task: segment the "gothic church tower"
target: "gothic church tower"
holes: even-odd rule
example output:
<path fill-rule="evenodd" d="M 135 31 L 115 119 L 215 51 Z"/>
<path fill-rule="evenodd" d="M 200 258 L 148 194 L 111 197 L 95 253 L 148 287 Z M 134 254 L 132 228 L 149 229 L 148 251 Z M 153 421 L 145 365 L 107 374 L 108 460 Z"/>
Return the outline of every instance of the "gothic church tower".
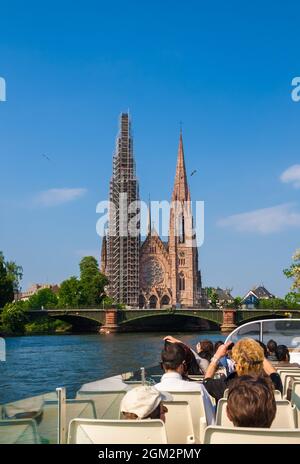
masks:
<path fill-rule="evenodd" d="M 195 237 L 193 234 L 193 222 L 190 193 L 188 185 L 185 165 L 182 132 L 180 134 L 177 163 L 170 213 L 169 244 L 169 250 L 171 282 L 172 302 L 173 306 L 179 305 L 186 307 L 192 307 L 197 305 L 198 301 L 198 288 L 199 284 L 198 269 L 198 254 Z"/>

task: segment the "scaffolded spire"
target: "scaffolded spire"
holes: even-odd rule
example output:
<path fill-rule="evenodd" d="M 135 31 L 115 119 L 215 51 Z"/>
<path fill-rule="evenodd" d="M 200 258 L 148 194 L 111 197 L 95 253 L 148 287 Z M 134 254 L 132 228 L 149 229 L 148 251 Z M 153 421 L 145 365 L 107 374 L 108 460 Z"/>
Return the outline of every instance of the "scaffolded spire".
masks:
<path fill-rule="evenodd" d="M 137 307 L 138 303 L 139 289 L 139 253 L 140 239 L 139 226 L 137 236 L 131 236 L 129 229 L 129 224 L 133 216 L 132 212 L 128 212 L 129 206 L 134 202 L 139 201 L 139 197 L 138 182 L 136 177 L 135 166 L 133 155 L 133 142 L 131 134 L 131 125 L 128 113 L 122 113 L 120 120 L 120 129 L 116 144 L 116 150 L 113 161 L 113 173 L 110 185 L 110 202 L 114 204 L 114 208 L 110 211 L 107 254 L 108 256 L 108 267 L 109 293 L 115 302 Z"/>

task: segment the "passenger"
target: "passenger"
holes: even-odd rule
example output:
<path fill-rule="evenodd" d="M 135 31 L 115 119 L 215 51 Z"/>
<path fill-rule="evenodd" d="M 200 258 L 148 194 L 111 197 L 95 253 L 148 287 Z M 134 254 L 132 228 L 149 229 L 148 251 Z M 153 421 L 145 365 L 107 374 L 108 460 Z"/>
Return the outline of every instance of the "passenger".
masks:
<path fill-rule="evenodd" d="M 269 376 L 276 390 L 282 391 L 283 389 L 281 380 L 275 369 L 270 362 L 264 356 L 263 348 L 254 340 L 249 338 L 245 338 L 238 341 L 234 346 L 232 350 L 232 358 L 235 363 L 235 367 L 236 371 L 232 373 L 226 378 L 215 379 L 214 376 L 221 358 L 227 354 L 228 349 L 233 344 L 230 342 L 220 346 L 212 359 L 208 369 L 207 369 L 203 383 L 209 394 L 217 400 L 221 399 L 224 395 L 224 391 L 229 387 L 232 380 L 238 376 L 246 375 L 259 376 L 257 375 L 265 376 L 263 375 Z"/>
<path fill-rule="evenodd" d="M 264 357 L 267 358 L 268 358 L 268 351 L 266 345 L 262 342 L 258 340 L 255 340 L 261 347 L 263 349 L 264 353 Z"/>
<path fill-rule="evenodd" d="M 277 362 L 276 364 L 275 362 L 276 367 L 300 367 L 300 365 L 297 363 L 290 363 L 290 358 L 289 349 L 284 345 L 278 345 L 276 350 Z"/>
<path fill-rule="evenodd" d="M 189 347 L 181 341 L 171 336 L 164 337 L 165 345 L 165 349 L 169 345 L 176 343 L 183 347 L 185 354 L 185 372 L 181 375 L 188 381 L 188 375 L 204 375 L 205 371 L 209 364 L 206 360 L 204 360 L 198 356 L 196 352 L 195 352 Z"/>
<path fill-rule="evenodd" d="M 172 397 L 170 394 L 158 391 L 157 389 L 151 386 L 139 386 L 127 392 L 122 400 L 120 408 L 123 418 L 128 420 L 147 419 L 161 419 L 164 423 L 166 419 L 165 415 L 168 411 L 167 407 L 163 405 L 162 401 L 171 401 Z"/>
<path fill-rule="evenodd" d="M 205 339 L 206 340 L 201 340 L 197 345 L 197 353 L 202 357 L 210 362 L 210 360 L 212 357 L 214 353 L 214 347 L 213 343 L 209 340 Z"/>
<path fill-rule="evenodd" d="M 161 354 L 162 366 L 165 372 L 161 378 L 161 382 L 155 385 L 155 388 L 160 391 L 166 392 L 171 392 L 198 391 L 202 393 L 203 397 L 207 423 L 209 425 L 214 423 L 215 413 L 212 403 L 206 390 L 202 384 L 185 380 L 182 377 L 186 369 L 184 348 L 179 343 L 173 343 L 163 350 Z"/>
<path fill-rule="evenodd" d="M 227 406 L 227 415 L 230 421 L 237 427 L 270 428 L 276 414 L 276 403 L 272 384 L 268 378 L 264 377 L 240 376 L 231 383 L 228 393 Z"/>
<path fill-rule="evenodd" d="M 267 349 L 268 353 L 267 357 L 272 363 L 273 361 L 276 362 L 277 360 L 277 354 L 276 356 L 277 344 L 275 340 L 270 339 L 267 344 Z"/>
<path fill-rule="evenodd" d="M 227 377 L 233 370 L 234 370 L 228 354 L 227 354 L 221 358 L 218 367 L 225 368 Z M 219 346 L 223 345 L 223 341 L 217 341 L 214 346 L 214 353 L 216 352 L 219 347 Z"/>

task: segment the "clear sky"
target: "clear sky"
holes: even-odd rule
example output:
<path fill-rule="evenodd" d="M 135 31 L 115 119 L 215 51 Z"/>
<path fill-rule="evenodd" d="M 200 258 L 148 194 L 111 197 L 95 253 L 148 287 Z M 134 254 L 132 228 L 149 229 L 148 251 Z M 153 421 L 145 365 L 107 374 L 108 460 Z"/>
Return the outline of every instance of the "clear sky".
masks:
<path fill-rule="evenodd" d="M 262 283 L 277 296 L 288 292 L 290 283 L 281 272 L 290 264 L 292 254 L 300 244 L 300 155 L 299 151 L 300 104 L 291 100 L 291 80 L 300 74 L 299 28 L 300 8 L 299 1 L 186 1 L 57 1 L 13 1 L 0 3 L 0 74 L 7 83 L 7 102 L 0 102 L 0 248 L 8 259 L 15 260 L 24 267 L 23 289 L 31 282 L 58 282 L 77 273 L 80 257 L 87 254 L 100 255 L 101 240 L 96 233 L 96 203 L 107 198 L 119 113 L 129 108 L 132 116 L 135 153 L 141 196 L 146 201 L 150 192 L 152 200 L 169 200 L 174 179 L 179 133 L 179 121 L 183 121 L 184 146 L 188 173 L 198 170 L 189 180 L 193 200 L 205 200 L 205 241 L 199 252 L 204 285 L 233 287 L 233 294 L 243 294 L 254 285 Z"/>

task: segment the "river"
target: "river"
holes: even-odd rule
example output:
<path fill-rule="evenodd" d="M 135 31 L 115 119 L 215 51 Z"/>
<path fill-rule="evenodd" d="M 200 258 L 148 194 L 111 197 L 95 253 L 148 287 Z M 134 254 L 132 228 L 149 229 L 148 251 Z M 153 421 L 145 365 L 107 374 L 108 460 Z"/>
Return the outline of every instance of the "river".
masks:
<path fill-rule="evenodd" d="M 129 371 L 133 371 L 142 366 L 150 366 L 160 363 L 160 352 L 163 346 L 162 339 L 164 335 L 160 333 L 124 333 L 104 335 L 95 334 L 67 335 L 51 335 L 16 337 L 7 337 L 6 342 L 6 362 L 0 362 L 0 404 L 6 403 L 52 391 L 57 387 L 67 386 L 67 397 L 72 398 L 80 387 L 84 383 Z M 213 341 L 224 340 L 225 336 L 218 332 L 200 332 L 196 333 L 171 333 L 193 347 L 201 339 L 209 339 Z"/>

